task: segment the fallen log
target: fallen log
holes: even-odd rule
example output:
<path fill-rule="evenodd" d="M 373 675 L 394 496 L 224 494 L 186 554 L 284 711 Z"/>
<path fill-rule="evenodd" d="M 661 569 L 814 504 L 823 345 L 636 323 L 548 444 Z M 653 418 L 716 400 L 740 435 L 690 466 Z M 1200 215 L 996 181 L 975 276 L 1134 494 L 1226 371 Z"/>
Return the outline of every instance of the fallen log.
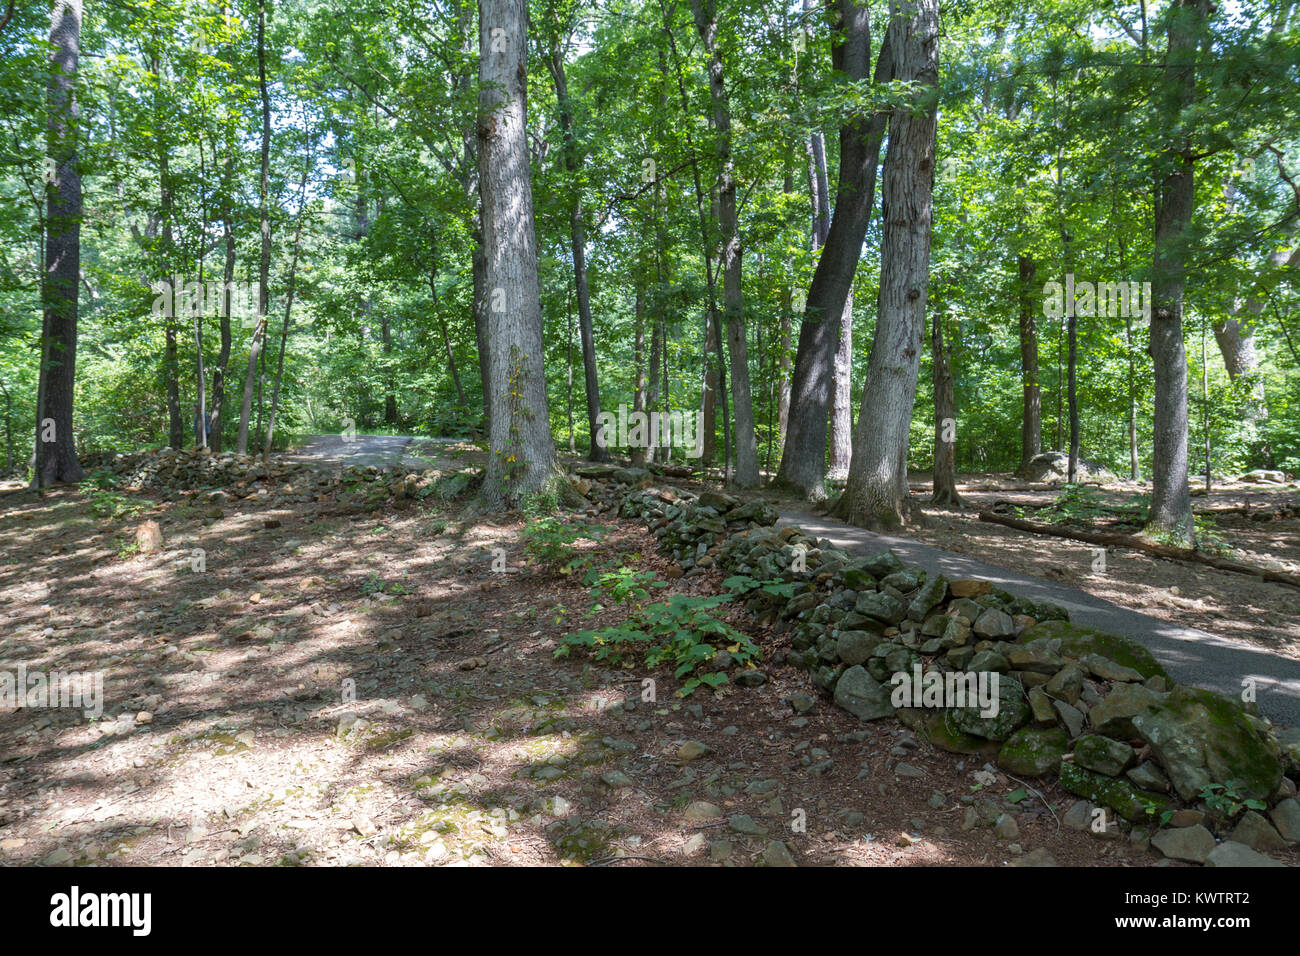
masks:
<path fill-rule="evenodd" d="M 1135 536 L 1123 534 L 1081 531 L 980 511 L 978 516 L 981 521 L 997 524 L 1030 533 L 1054 536 L 1104 546 L 1122 547 L 1172 560 L 1201 564 L 1220 570 L 1250 575 L 1269 582 L 1300 588 L 1300 575 L 1274 571 L 1216 557 L 1194 550 L 1178 548 L 1151 542 Z"/>

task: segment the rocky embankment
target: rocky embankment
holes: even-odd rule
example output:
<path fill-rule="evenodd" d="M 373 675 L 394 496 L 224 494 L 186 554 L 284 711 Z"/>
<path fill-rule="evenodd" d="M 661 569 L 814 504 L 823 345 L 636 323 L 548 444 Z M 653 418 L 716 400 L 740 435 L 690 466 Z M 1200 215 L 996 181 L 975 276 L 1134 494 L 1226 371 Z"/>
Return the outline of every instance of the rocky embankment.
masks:
<path fill-rule="evenodd" d="M 1080 798 L 1064 815 L 1064 824 L 1149 844 L 1171 859 L 1210 865 L 1282 865 L 1264 854 L 1300 844 L 1300 802 L 1295 798 L 1300 771 L 1300 744 L 1259 716 L 1253 703 L 1174 683 L 1146 648 L 1128 638 L 1072 624 L 1065 609 L 1016 597 L 983 580 L 951 580 L 906 567 L 892 552 L 856 557 L 790 527 L 775 529 L 776 511 L 760 501 L 650 486 L 651 477 L 632 468 L 600 476 L 614 484 L 622 517 L 640 519 L 688 577 L 711 569 L 752 579 L 745 608 L 789 642 L 774 648 L 769 661 L 806 669 L 815 688 L 862 721 L 896 718 L 943 751 L 986 755 L 1010 775 L 1057 779 L 1063 790 Z M 995 689 L 995 698 L 976 700 L 976 688 Z"/>

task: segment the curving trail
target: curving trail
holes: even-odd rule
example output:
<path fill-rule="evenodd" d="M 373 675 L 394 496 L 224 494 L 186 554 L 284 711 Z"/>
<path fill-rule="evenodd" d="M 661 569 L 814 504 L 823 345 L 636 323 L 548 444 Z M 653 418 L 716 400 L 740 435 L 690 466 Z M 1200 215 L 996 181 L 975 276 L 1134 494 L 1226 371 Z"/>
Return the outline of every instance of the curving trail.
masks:
<path fill-rule="evenodd" d="M 1300 728 L 1300 662 L 1273 654 L 1252 645 L 1227 639 L 1199 629 L 1181 626 L 1124 608 L 1068 586 L 1008 570 L 902 537 L 878 534 L 857 528 L 831 517 L 782 508 L 779 526 L 792 524 L 851 553 L 868 553 L 890 548 L 905 562 L 951 578 L 981 578 L 1033 600 L 1049 601 L 1069 610 L 1073 622 L 1132 637 L 1148 647 L 1176 681 L 1232 695 L 1241 694 L 1244 680 L 1254 680 L 1260 712 L 1275 723 L 1290 728 Z"/>

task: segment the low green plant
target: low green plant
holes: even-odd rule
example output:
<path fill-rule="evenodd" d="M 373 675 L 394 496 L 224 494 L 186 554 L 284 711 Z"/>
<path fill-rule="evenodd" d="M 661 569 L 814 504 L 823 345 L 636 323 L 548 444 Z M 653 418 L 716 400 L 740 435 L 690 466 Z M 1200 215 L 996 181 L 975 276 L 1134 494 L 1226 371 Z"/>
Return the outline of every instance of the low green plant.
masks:
<path fill-rule="evenodd" d="M 747 596 L 756 591 L 760 591 L 766 594 L 787 599 L 792 598 L 795 586 L 793 582 L 785 582 L 778 579 L 760 580 L 739 573 L 728 578 L 723 581 L 723 585 L 735 599 Z"/>
<path fill-rule="evenodd" d="M 1234 782 L 1226 785 L 1218 783 L 1208 783 L 1201 788 L 1199 795 L 1209 809 L 1227 819 L 1233 818 L 1244 809 L 1260 811 L 1267 809 L 1267 804 L 1259 800 L 1245 797 Z"/>
<path fill-rule="evenodd" d="M 585 649 L 596 659 L 618 666 L 633 666 L 633 658 L 640 658 L 648 668 L 668 664 L 674 667 L 674 677 L 684 682 L 676 694 L 685 698 L 702 686 L 716 688 L 728 682 L 726 671 L 708 669 L 724 650 L 728 662 L 746 667 L 761 658 L 761 650 L 748 636 L 714 614 L 716 608 L 731 601 L 733 595 L 693 596 L 675 593 L 667 600 L 646 606 L 621 623 L 596 630 L 586 630 L 564 635 L 554 655 L 558 658 L 568 657 L 574 648 Z"/>
<path fill-rule="evenodd" d="M 578 540 L 599 541 L 609 530 L 604 526 L 581 522 L 565 522 L 555 518 L 544 518 L 532 522 L 525 527 L 520 536 L 529 559 L 543 568 L 569 574 L 590 564 L 590 559 L 580 553 L 574 545 Z"/>
<path fill-rule="evenodd" d="M 131 517 L 151 508 L 154 502 L 135 499 L 119 492 L 107 489 L 90 490 L 88 506 L 91 513 L 96 517 L 111 520 Z"/>

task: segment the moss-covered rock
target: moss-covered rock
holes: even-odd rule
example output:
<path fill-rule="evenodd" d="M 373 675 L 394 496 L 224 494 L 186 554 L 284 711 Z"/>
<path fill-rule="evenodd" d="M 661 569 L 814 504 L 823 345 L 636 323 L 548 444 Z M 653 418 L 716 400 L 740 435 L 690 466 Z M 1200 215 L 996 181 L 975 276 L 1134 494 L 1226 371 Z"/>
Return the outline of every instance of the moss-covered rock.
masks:
<path fill-rule="evenodd" d="M 1030 720 L 1031 713 L 1024 689 L 1019 680 L 1004 674 L 987 675 L 997 679 L 996 706 L 990 706 L 987 713 L 978 706 L 971 706 L 952 708 L 949 712 L 952 725 L 963 733 L 996 741 L 1006 741 L 1018 729 Z"/>
<path fill-rule="evenodd" d="M 1283 758 L 1276 739 L 1259 728 L 1245 712 L 1232 701 L 1206 690 L 1179 686 L 1162 703 L 1132 716 L 1133 728 L 1148 745 L 1168 775 L 1179 796 L 1188 801 L 1197 799 L 1207 784 L 1217 783 L 1233 789 L 1243 796 L 1266 801 L 1275 791 L 1283 775 Z"/>
<path fill-rule="evenodd" d="M 1130 822 L 1140 821 L 1171 807 L 1173 802 L 1165 795 L 1142 790 L 1126 780 L 1108 777 L 1070 762 L 1061 762 L 1059 781 L 1063 789 L 1100 806 L 1108 807 Z"/>
<path fill-rule="evenodd" d="M 952 753 L 967 755 L 991 755 L 999 750 L 999 743 L 965 733 L 954 726 L 947 710 L 934 712 L 925 725 L 924 732 L 928 740 L 939 749 Z"/>
<path fill-rule="evenodd" d="M 1067 733 L 1059 727 L 1043 728 L 1025 727 L 1013 734 L 1002 747 L 998 755 L 998 766 L 1013 774 L 1040 777 L 1055 772 L 1060 766 L 1062 757 L 1067 751 L 1069 745 Z"/>
<path fill-rule="evenodd" d="M 1037 641 L 1060 641 L 1059 651 L 1063 656 L 1077 660 L 1088 654 L 1096 654 L 1136 671 L 1144 678 L 1168 675 L 1148 649 L 1132 639 L 1096 629 L 1061 621 L 1047 621 L 1026 629 L 1019 637 L 1017 643 L 1031 644 Z"/>

